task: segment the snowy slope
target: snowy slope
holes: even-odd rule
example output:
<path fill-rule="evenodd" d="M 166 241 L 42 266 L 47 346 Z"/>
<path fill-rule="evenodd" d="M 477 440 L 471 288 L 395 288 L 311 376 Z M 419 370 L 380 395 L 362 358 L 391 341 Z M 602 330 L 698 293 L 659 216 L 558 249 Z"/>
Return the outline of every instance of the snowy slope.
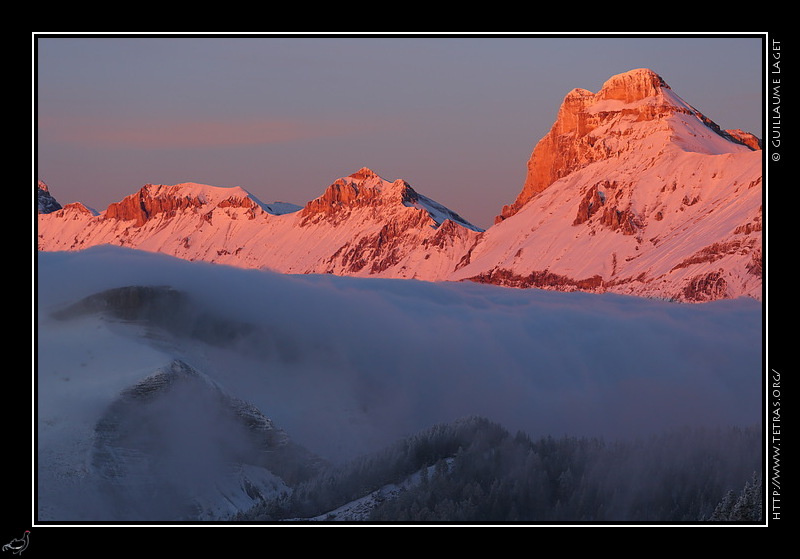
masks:
<path fill-rule="evenodd" d="M 137 193 L 99 213 L 93 213 L 79 204 L 69 204 L 61 211 L 38 215 L 38 250 L 75 250 L 102 244 L 112 244 L 168 254 L 189 260 L 200 260 L 249 268 L 266 268 L 285 273 L 328 273 L 359 276 L 442 278 L 453 270 L 451 252 L 459 253 L 478 235 L 478 229 L 444 206 L 416 192 L 404 180 L 386 181 L 368 169 L 364 168 L 349 176 L 339 179 L 329 186 L 323 195 L 302 207 L 261 203 L 241 188 L 226 188 L 195 184 L 145 186 Z"/>
<path fill-rule="evenodd" d="M 442 283 L 313 275 L 297 276 L 184 261 L 163 255 L 108 246 L 73 252 L 38 253 L 36 376 L 38 517 L 43 520 L 97 520 L 125 518 L 132 499 L 143 513 L 154 513 L 144 491 L 154 474 L 162 487 L 193 496 L 194 514 L 226 514 L 247 506 L 253 485 L 262 492 L 281 491 L 288 484 L 277 470 L 240 461 L 240 468 L 219 477 L 216 491 L 208 483 L 186 484 L 191 479 L 207 480 L 208 470 L 186 470 L 180 484 L 155 465 L 160 454 L 146 443 L 127 444 L 137 461 L 116 460 L 128 473 L 113 492 L 96 468 L 98 427 L 129 391 L 177 361 L 190 365 L 213 391 L 257 409 L 292 441 L 323 459 L 338 462 L 375 450 L 432 425 L 476 414 L 491 418 L 514 432 L 521 429 L 532 436 L 565 434 L 628 437 L 685 425 L 751 425 L 761 418 L 761 303 L 748 298 L 687 306 L 617 295 L 515 290 L 470 283 Z M 95 293 L 128 286 L 167 286 L 187 297 L 182 308 L 162 301 L 145 321 L 95 312 L 67 315 L 57 314 Z M 193 426 L 205 433 L 201 447 L 191 447 L 195 457 L 227 448 L 220 438 L 208 437 L 208 419 L 192 421 L 189 412 L 176 415 L 185 442 L 194 441 Z M 157 407 L 128 407 L 138 412 L 119 425 L 153 424 L 171 427 L 175 404 L 160 413 Z"/>
<path fill-rule="evenodd" d="M 217 382 L 178 359 L 175 347 L 157 347 L 146 325 L 130 324 L 98 314 L 87 314 L 68 319 L 44 317 L 39 326 L 40 344 L 37 359 L 37 518 L 43 521 L 66 520 L 89 522 L 101 520 L 135 521 L 215 520 L 250 508 L 260 500 L 288 490 L 283 468 L 271 468 L 262 453 L 287 454 L 292 447 L 290 440 L 253 406 L 227 394 Z"/>
<path fill-rule="evenodd" d="M 615 161 L 597 162 L 554 183 L 514 215 L 497 224 L 481 237 L 470 253 L 470 264 L 458 270 L 451 278 L 464 279 L 494 275 L 500 282 L 500 270 L 523 281 L 537 272 L 545 271 L 565 278 L 552 284 L 532 282 L 534 286 L 563 289 L 580 288 L 688 300 L 706 300 L 746 295 L 760 299 L 762 284 L 760 272 L 762 203 L 760 153 L 708 155 L 675 150 L 656 167 L 644 164 L 632 181 L 629 169 L 620 170 Z M 693 279 L 723 270 L 724 291 L 692 294 L 688 288 Z M 583 223 L 575 223 L 583 200 L 595 196 L 598 211 Z M 609 208 L 612 216 L 622 215 L 630 229 L 624 230 L 615 222 L 608 220 Z"/>
<path fill-rule="evenodd" d="M 581 89 L 567 95 L 551 132 L 535 147 L 529 164 L 529 176 L 521 193 L 470 251 L 469 263 L 451 277 L 508 285 L 617 292 L 690 301 L 701 301 L 742 296 L 761 297 L 762 153 L 739 143 L 677 96 L 658 75 L 646 70 L 635 70 L 609 79 L 597 95 Z"/>
<path fill-rule="evenodd" d="M 655 71 L 638 69 L 609 78 L 596 94 L 580 88 L 567 93 L 550 132 L 536 144 L 528 164 L 528 176 L 516 201 L 504 207 L 494 226 L 482 232 L 448 208 L 418 193 L 404 180 L 387 181 L 366 167 L 332 182 L 321 196 L 303 206 L 261 203 L 243 189 L 193 184 L 146 186 L 100 213 L 75 204 L 38 216 L 37 247 L 43 251 L 78 250 L 102 244 L 120 245 L 182 258 L 285 273 L 482 282 L 507 286 L 620 293 L 690 302 L 700 302 L 744 296 L 762 298 L 762 155 L 756 139 L 740 131 L 725 131 L 678 96 Z"/>

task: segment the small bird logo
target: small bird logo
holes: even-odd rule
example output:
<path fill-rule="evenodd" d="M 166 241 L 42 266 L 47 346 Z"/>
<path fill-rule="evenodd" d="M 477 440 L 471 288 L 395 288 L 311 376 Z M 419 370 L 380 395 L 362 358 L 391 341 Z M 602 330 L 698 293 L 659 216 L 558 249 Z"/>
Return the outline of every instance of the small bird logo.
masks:
<path fill-rule="evenodd" d="M 26 530 L 22 538 L 16 539 L 16 538 L 11 541 L 3 546 L 3 551 L 11 551 L 15 554 L 20 554 L 27 548 L 29 541 L 29 537 L 30 531 Z"/>

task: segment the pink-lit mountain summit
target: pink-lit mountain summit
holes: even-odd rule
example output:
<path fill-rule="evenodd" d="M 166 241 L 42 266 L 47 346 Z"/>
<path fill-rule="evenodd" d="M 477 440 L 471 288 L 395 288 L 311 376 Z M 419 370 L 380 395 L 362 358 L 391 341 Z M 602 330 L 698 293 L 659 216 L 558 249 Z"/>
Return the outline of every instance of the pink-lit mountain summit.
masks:
<path fill-rule="evenodd" d="M 470 280 L 510 286 L 620 293 L 689 301 L 704 301 L 742 296 L 762 297 L 762 157 L 757 138 L 741 131 L 725 131 L 679 97 L 660 76 L 644 68 L 611 77 L 596 94 L 579 88 L 567 94 L 549 133 L 535 146 L 528 164 L 528 175 L 517 199 L 503 207 L 494 225 L 484 232 L 400 179 L 390 182 L 366 167 L 335 181 L 317 198 L 302 206 L 263 203 L 242 188 L 224 188 L 198 184 L 150 185 L 97 213 L 76 202 L 60 207 L 42 183 L 39 191 L 38 250 L 78 250 L 105 243 L 240 267 L 269 269 L 285 273 L 388 277 L 438 281 Z"/>

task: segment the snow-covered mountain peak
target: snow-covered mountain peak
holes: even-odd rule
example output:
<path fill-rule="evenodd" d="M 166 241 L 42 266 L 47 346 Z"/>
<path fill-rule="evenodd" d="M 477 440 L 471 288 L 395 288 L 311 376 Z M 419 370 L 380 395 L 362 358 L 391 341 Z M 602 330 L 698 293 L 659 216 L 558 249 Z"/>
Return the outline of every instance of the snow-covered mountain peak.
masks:
<path fill-rule="evenodd" d="M 537 143 L 528 162 L 528 173 L 521 192 L 512 204 L 504 206 L 496 221 L 501 221 L 516 213 L 530 200 L 559 179 L 598 161 L 626 158 L 628 163 L 635 161 L 641 168 L 645 168 L 666 151 L 677 150 L 710 154 L 736 153 L 749 151 L 755 143 L 745 134 L 726 133 L 718 125 L 688 104 L 654 71 L 641 68 L 613 76 L 606 81 L 596 94 L 582 88 L 574 89 L 565 96 L 555 121 L 548 134 Z"/>
<path fill-rule="evenodd" d="M 262 204 L 241 187 L 227 188 L 190 183 L 145 187 L 99 214 L 67 210 L 38 215 L 38 250 L 77 250 L 100 244 L 114 244 L 196 260 L 296 274 L 324 274 L 486 282 L 513 286 L 568 290 L 610 291 L 691 301 L 761 295 L 762 154 L 756 137 L 738 130 L 725 131 L 680 98 L 657 73 L 641 68 L 609 78 L 597 94 L 578 87 L 566 95 L 551 130 L 537 144 L 528 163 L 528 177 L 515 203 L 506 207 L 494 226 L 483 232 L 443 205 L 419 193 L 404 179 L 387 180 L 367 166 L 333 181 L 320 196 L 303 206 Z"/>
<path fill-rule="evenodd" d="M 386 182 L 385 180 L 372 170 L 367 167 L 363 167 L 347 177 L 357 181 L 376 180 L 380 182 Z"/>
<path fill-rule="evenodd" d="M 144 185 L 143 190 L 148 192 L 152 198 L 162 198 L 176 197 L 196 200 L 203 205 L 215 206 L 226 201 L 235 202 L 250 207 L 254 204 L 261 205 L 259 201 L 245 189 L 239 186 L 228 187 L 216 186 L 192 182 L 186 182 L 173 185 Z"/>
<path fill-rule="evenodd" d="M 470 252 L 468 261 L 454 277 L 507 285 L 567 290 L 574 289 L 646 294 L 684 301 L 703 301 L 745 295 L 760 298 L 761 283 L 762 155 L 756 138 L 739 131 L 726 132 L 676 94 L 657 73 L 642 68 L 609 78 L 597 94 L 576 88 L 566 96 L 551 131 L 536 144 L 528 164 L 527 180 L 514 203 L 508 206 Z"/>
<path fill-rule="evenodd" d="M 690 111 L 694 110 L 675 94 L 659 75 L 648 69 L 639 69 L 616 75 L 608 79 L 597 93 L 581 88 L 575 88 L 565 96 L 557 119 L 553 126 L 555 134 L 577 132 L 580 137 L 590 132 L 609 117 L 621 113 L 636 116 L 638 120 L 652 120 L 663 111 L 678 110 Z M 655 111 L 658 106 L 662 111 Z"/>
<path fill-rule="evenodd" d="M 309 202 L 303 210 L 303 215 L 310 215 L 321 212 L 326 213 L 331 213 L 344 206 L 361 206 L 405 201 L 406 198 L 413 198 L 416 194 L 406 182 L 401 179 L 391 182 L 385 179 L 367 167 L 362 167 L 359 171 L 336 180 L 329 186 L 321 196 Z"/>
<path fill-rule="evenodd" d="M 613 99 L 628 103 L 664 94 L 664 90 L 671 90 L 662 77 L 648 68 L 639 68 L 615 75 L 606 80 L 597 95 L 597 100 Z"/>
<path fill-rule="evenodd" d="M 448 219 L 460 225 L 476 232 L 480 230 L 443 205 L 419 193 L 404 179 L 387 180 L 365 166 L 356 172 L 334 181 L 321 196 L 309 202 L 300 213 L 303 219 L 303 224 L 316 223 L 322 219 L 337 223 L 344 219 L 349 219 L 353 212 L 369 214 L 374 217 L 379 213 L 386 221 L 397 218 L 423 225 L 427 222 L 435 229 Z"/>
<path fill-rule="evenodd" d="M 319 197 L 302 207 L 283 203 L 263 204 L 241 187 L 226 188 L 193 183 L 170 185 L 146 185 L 137 192 L 110 206 L 102 214 L 56 212 L 39 219 L 38 246 L 40 250 L 77 250 L 100 244 L 112 244 L 165 253 L 189 260 L 200 260 L 251 268 L 266 268 L 289 273 L 333 273 L 345 275 L 376 275 L 441 279 L 454 270 L 455 262 L 451 252 L 463 253 L 480 230 L 443 205 L 418 193 L 404 180 L 386 180 L 366 166 L 352 174 L 335 180 Z"/>
<path fill-rule="evenodd" d="M 260 202 L 240 187 L 220 187 L 194 183 L 182 183 L 173 185 L 158 185 L 146 184 L 138 192 L 127 197 L 119 202 L 110 204 L 104 214 L 106 218 L 122 221 L 134 221 L 136 226 L 141 226 L 157 215 L 173 216 L 180 211 L 192 209 L 198 212 L 209 212 L 216 208 L 242 208 L 253 217 L 257 213 L 267 211 Z"/>

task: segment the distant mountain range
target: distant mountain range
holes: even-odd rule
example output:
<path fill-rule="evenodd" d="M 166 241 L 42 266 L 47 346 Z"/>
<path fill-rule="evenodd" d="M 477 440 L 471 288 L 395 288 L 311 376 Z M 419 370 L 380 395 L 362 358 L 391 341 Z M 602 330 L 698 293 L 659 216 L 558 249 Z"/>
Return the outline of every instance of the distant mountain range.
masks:
<path fill-rule="evenodd" d="M 303 205 L 261 202 L 243 188 L 225 188 L 197 184 L 149 185 L 98 213 L 77 202 L 60 206 L 44 183 L 39 181 L 37 243 L 39 251 L 70 251 L 108 244 L 245 268 L 264 268 L 284 273 L 387 277 L 437 281 L 473 281 L 516 287 L 609 292 L 693 302 L 745 296 L 762 299 L 762 153 L 759 138 L 739 130 L 724 130 L 676 95 L 660 76 L 648 69 L 636 69 L 610 78 L 596 94 L 579 88 L 567 93 L 550 132 L 536 145 L 529 160 L 527 178 L 516 200 L 504 206 L 492 226 L 482 231 L 450 209 L 416 191 L 403 179 L 388 181 L 366 167 L 333 182 L 321 196 Z"/>

